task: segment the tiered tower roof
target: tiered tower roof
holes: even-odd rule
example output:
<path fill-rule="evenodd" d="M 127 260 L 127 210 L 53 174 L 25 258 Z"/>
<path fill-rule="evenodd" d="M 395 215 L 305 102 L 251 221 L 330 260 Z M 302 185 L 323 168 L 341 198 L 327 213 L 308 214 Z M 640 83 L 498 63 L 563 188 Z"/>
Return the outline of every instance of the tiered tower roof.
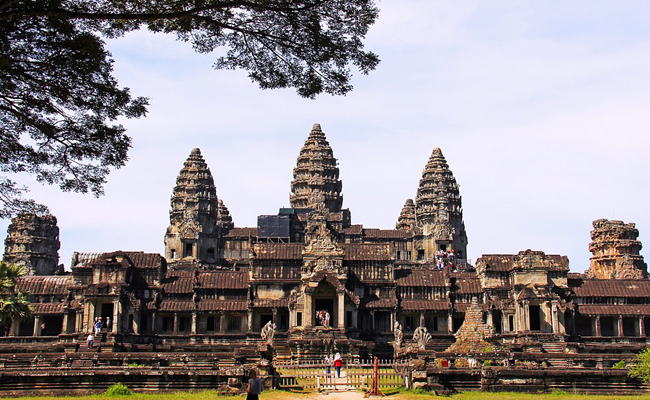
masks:
<path fill-rule="evenodd" d="M 309 136 L 301 150 L 297 160 L 297 165 L 293 171 L 293 180 L 291 184 L 291 190 L 290 203 L 293 208 L 309 208 L 309 199 L 313 191 L 323 193 L 325 205 L 329 212 L 340 212 L 342 208 L 342 183 L 339 177 L 339 171 L 336 158 L 333 157 L 333 152 L 319 124 L 314 124 Z"/>
<path fill-rule="evenodd" d="M 201 226 L 203 233 L 212 233 L 217 226 L 218 212 L 218 201 L 215 184 L 210 170 L 204 160 L 199 149 L 194 148 L 185 163 L 177 178 L 171 199 L 170 224 L 179 226 L 191 221 Z"/>
<path fill-rule="evenodd" d="M 410 230 L 414 227 L 416 223 L 415 210 L 415 205 L 412 199 L 407 199 L 401 211 L 396 225 L 396 229 Z"/>
<path fill-rule="evenodd" d="M 592 242 L 589 247 L 593 255 L 590 260 L 590 268 L 586 271 L 589 277 L 604 279 L 637 279 L 647 277 L 647 266 L 640 252 L 642 245 L 638 238 L 639 232 L 634 223 L 626 223 L 616 220 L 599 219 L 593 222 L 594 229 L 591 233 Z"/>
<path fill-rule="evenodd" d="M 221 198 L 218 201 L 218 210 L 217 225 L 224 229 L 230 229 L 234 228 L 234 224 L 231 216 L 228 209 L 223 202 Z"/>
<path fill-rule="evenodd" d="M 57 225 L 57 219 L 51 215 L 40 216 L 33 214 L 20 214 L 12 219 L 7 231 L 8 235 L 5 241 L 5 248 L 4 261 L 24 266 L 29 275 L 53 275 L 57 270 L 59 258 L 58 251 L 60 247 L 59 236 L 59 229 Z"/>

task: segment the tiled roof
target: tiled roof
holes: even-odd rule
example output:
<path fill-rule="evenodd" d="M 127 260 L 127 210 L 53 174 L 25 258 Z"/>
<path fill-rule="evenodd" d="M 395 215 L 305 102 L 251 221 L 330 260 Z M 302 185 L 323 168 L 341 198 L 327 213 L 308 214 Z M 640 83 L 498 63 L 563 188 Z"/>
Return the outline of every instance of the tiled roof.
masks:
<path fill-rule="evenodd" d="M 482 262 L 485 263 L 487 271 L 507 272 L 512 270 L 515 266 L 515 257 L 519 256 L 521 255 L 505 254 L 488 254 L 482 256 L 475 261 L 477 265 Z M 548 254 L 544 255 L 545 259 L 551 262 L 549 270 L 568 271 L 569 263 L 567 256 Z"/>
<path fill-rule="evenodd" d="M 454 302 L 454 307 L 455 311 L 460 312 L 466 312 L 469 307 L 470 307 L 472 303 L 466 303 L 456 302 L 455 304 Z M 479 305 L 482 311 L 487 311 L 488 309 L 488 305 L 481 303 Z"/>
<path fill-rule="evenodd" d="M 634 304 L 612 305 L 590 304 L 585 305 L 581 304 L 577 306 L 578 314 L 594 316 L 599 315 L 612 316 L 616 316 L 620 315 L 625 316 L 645 316 L 650 315 L 650 305 L 645 304 L 641 305 Z"/>
<path fill-rule="evenodd" d="M 393 298 L 387 298 L 383 299 L 372 299 L 366 302 L 365 301 L 365 306 L 368 310 L 369 309 L 395 308 L 397 305 L 397 299 Z"/>
<path fill-rule="evenodd" d="M 401 230 L 392 230 L 370 229 L 364 229 L 364 236 L 368 238 L 393 239 L 402 239 L 411 237 L 410 231 L 399 229 Z"/>
<path fill-rule="evenodd" d="M 136 268 L 147 269 L 153 269 L 160 268 L 166 262 L 164 258 L 159 254 L 155 253 L 133 252 L 124 252 L 131 260 Z"/>
<path fill-rule="evenodd" d="M 449 310 L 451 307 L 451 303 L 447 300 L 423 300 L 403 299 L 400 305 L 403 311 L 440 311 Z"/>
<path fill-rule="evenodd" d="M 63 314 L 63 302 L 58 302 L 56 303 L 30 303 L 34 308 L 33 315 L 42 315 Z"/>
<path fill-rule="evenodd" d="M 397 286 L 430 287 L 428 286 L 438 287 L 446 287 L 446 282 L 444 272 L 441 270 L 419 269 L 412 269 L 410 270 L 400 271 L 400 274 L 396 277 Z"/>
<path fill-rule="evenodd" d="M 363 232 L 363 225 L 359 224 L 355 225 L 351 225 L 350 227 L 345 228 L 342 230 L 344 234 L 349 235 L 361 235 Z"/>
<path fill-rule="evenodd" d="M 176 270 L 172 271 L 168 271 L 165 278 L 162 281 L 162 286 L 165 293 L 192 293 L 194 285 L 194 272 L 186 270 Z"/>
<path fill-rule="evenodd" d="M 298 259 L 302 259 L 302 250 L 304 249 L 304 245 L 300 243 L 265 243 L 263 244 L 257 244 L 253 245 L 253 251 L 255 259 L 262 260 L 279 260 Z"/>
<path fill-rule="evenodd" d="M 226 235 L 224 236 L 227 238 L 237 238 L 256 237 L 257 235 L 257 228 L 255 227 L 244 227 L 242 228 L 236 228 L 230 229 Z"/>
<path fill-rule="evenodd" d="M 455 293 L 462 294 L 467 294 L 482 293 L 482 289 L 480 284 L 480 280 L 473 274 L 456 274 L 456 285 L 458 286 L 458 290 L 455 291 Z"/>
<path fill-rule="evenodd" d="M 66 275 L 64 276 L 24 276 L 18 279 L 16 283 L 16 288 L 21 291 L 29 293 L 33 295 L 58 295 L 60 296 L 68 294 L 67 286 L 72 284 L 73 280 L 71 275 Z"/>
<path fill-rule="evenodd" d="M 194 310 L 194 301 L 180 301 L 168 299 L 164 299 L 160 304 L 159 310 L 169 312 L 186 312 Z"/>
<path fill-rule="evenodd" d="M 288 307 L 288 299 L 254 299 L 253 301 L 253 305 L 254 307 L 265 308 L 273 308 L 277 307 L 280 308 L 284 308 Z"/>
<path fill-rule="evenodd" d="M 650 280 L 621 280 L 599 279 L 584 279 L 583 281 L 575 280 L 570 283 L 579 285 L 571 287 L 578 297 L 646 297 L 650 296 Z"/>
<path fill-rule="evenodd" d="M 248 270 L 241 270 L 239 271 L 211 271 L 201 272 L 198 277 L 200 288 L 205 289 L 248 289 L 249 274 Z"/>
<path fill-rule="evenodd" d="M 360 244 L 355 243 L 351 244 L 343 244 L 339 245 L 345 250 L 344 260 L 357 261 L 388 261 L 392 259 L 392 245 L 387 243 L 372 243 Z"/>
<path fill-rule="evenodd" d="M 76 253 L 76 264 L 72 266 L 77 268 L 84 267 L 89 267 L 94 264 L 104 264 L 109 259 L 116 255 L 125 254 L 131 262 L 136 268 L 149 269 L 159 268 L 164 265 L 166 261 L 160 254 L 154 253 L 146 253 L 139 251 L 129 251 L 125 252 L 121 251 L 114 251 L 116 252 L 94 253 Z M 124 265 L 130 264 L 126 259 Z"/>
<path fill-rule="evenodd" d="M 199 311 L 247 311 L 247 301 L 219 300 L 203 300 L 198 303 L 198 307 Z"/>

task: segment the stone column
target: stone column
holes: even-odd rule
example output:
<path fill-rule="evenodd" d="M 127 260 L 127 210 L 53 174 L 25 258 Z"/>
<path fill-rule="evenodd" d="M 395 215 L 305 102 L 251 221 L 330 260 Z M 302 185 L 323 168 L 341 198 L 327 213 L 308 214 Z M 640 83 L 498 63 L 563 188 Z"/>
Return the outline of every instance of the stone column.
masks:
<path fill-rule="evenodd" d="M 275 308 L 272 308 L 272 322 L 276 324 L 279 324 L 279 321 L 277 316 L 278 312 L 278 311 L 277 307 L 273 307 Z"/>
<path fill-rule="evenodd" d="M 179 323 L 178 318 L 178 313 L 176 312 L 174 313 L 173 322 L 173 334 L 178 334 Z"/>
<path fill-rule="evenodd" d="M 601 336 L 601 329 L 600 316 L 596 316 L 594 321 L 595 323 L 595 328 L 594 330 L 595 336 Z"/>
<path fill-rule="evenodd" d="M 617 336 L 621 337 L 624 336 L 623 320 L 622 316 L 618 316 L 617 321 Z"/>
<path fill-rule="evenodd" d="M 64 333 L 70 333 L 68 329 L 69 314 L 68 310 L 64 311 L 63 316 L 62 328 L 61 332 Z"/>
<path fill-rule="evenodd" d="M 419 325 L 420 327 L 424 327 L 425 325 L 425 319 L 424 312 L 422 311 L 420 312 Z"/>
<path fill-rule="evenodd" d="M 338 294 L 338 326 L 336 327 L 343 329 L 345 326 L 345 292 L 341 290 Z M 374 317 L 373 320 L 374 322 Z"/>
<path fill-rule="evenodd" d="M 358 308 L 354 307 L 356 308 L 353 308 L 353 314 L 352 327 L 356 329 L 357 327 L 358 329 Z"/>
<path fill-rule="evenodd" d="M 197 335 L 198 316 L 198 312 L 193 310 L 192 315 L 191 334 L 195 335 L 196 333 Z"/>
<path fill-rule="evenodd" d="M 552 332 L 555 333 L 559 333 L 559 329 L 558 310 L 558 305 L 557 301 L 553 301 L 549 303 L 549 305 L 551 314 L 552 326 Z"/>
<path fill-rule="evenodd" d="M 314 314 L 312 307 L 312 296 L 311 292 L 305 291 L 304 298 L 305 304 L 304 302 L 304 307 L 303 314 L 304 312 L 303 320 L 305 328 L 313 328 Z"/>
<path fill-rule="evenodd" d="M 644 321 L 645 319 L 646 318 L 642 316 L 640 317 L 639 318 L 639 336 L 642 337 L 646 337 L 645 325 Z"/>
<path fill-rule="evenodd" d="M 524 300 L 524 319 L 523 330 L 526 331 L 530 331 L 530 309 L 529 307 L 530 305 L 528 300 Z"/>
<path fill-rule="evenodd" d="M 134 316 L 133 321 L 134 325 L 132 329 L 135 334 L 140 334 L 141 332 L 141 323 L 142 313 L 139 311 L 134 311 Z"/>
<path fill-rule="evenodd" d="M 121 331 L 122 315 L 122 304 L 119 300 L 114 301 L 113 309 L 112 328 L 112 333 L 116 334 L 120 332 Z"/>
<path fill-rule="evenodd" d="M 9 336 L 13 337 L 18 335 L 19 331 L 20 320 L 18 319 L 12 319 L 11 324 L 10 330 L 9 332 Z"/>
<path fill-rule="evenodd" d="M 151 332 L 157 334 L 159 330 L 158 331 L 157 320 L 157 311 L 153 311 L 152 314 Z"/>
<path fill-rule="evenodd" d="M 487 313 L 486 324 L 489 326 L 493 327 L 494 325 L 493 316 L 492 311 L 488 311 Z"/>
<path fill-rule="evenodd" d="M 226 324 L 226 316 L 224 312 L 221 312 L 220 315 L 220 324 L 219 328 L 220 333 L 224 333 L 225 332 Z"/>
<path fill-rule="evenodd" d="M 374 332 L 375 328 L 375 311 L 373 310 L 370 311 L 371 317 L 371 328 Z"/>
<path fill-rule="evenodd" d="M 33 336 L 40 336 L 41 334 L 41 324 L 42 319 L 41 315 L 36 315 L 35 318 L 34 325 Z"/>
<path fill-rule="evenodd" d="M 297 325 L 297 312 L 295 308 L 290 308 L 289 311 L 289 330 Z"/>
<path fill-rule="evenodd" d="M 253 310 L 251 309 L 250 308 L 247 312 L 247 331 L 250 332 L 252 331 L 253 327 Z M 275 319 L 275 316 L 274 317 Z"/>
<path fill-rule="evenodd" d="M 393 331 L 395 326 L 396 318 L 396 311 L 394 310 L 392 310 L 390 316 L 390 330 Z"/>
<path fill-rule="evenodd" d="M 448 333 L 453 333 L 453 315 L 452 311 L 448 311 L 448 318 L 447 327 Z"/>
<path fill-rule="evenodd" d="M 84 313 L 77 312 L 76 317 L 75 332 L 82 331 L 82 333 L 86 333 L 86 332 L 83 328 L 83 323 Z"/>
<path fill-rule="evenodd" d="M 89 332 L 93 330 L 93 323 L 95 311 L 95 303 L 93 302 L 88 302 L 85 304 L 84 311 L 83 319 L 84 321 L 83 328 L 84 332 Z"/>
<path fill-rule="evenodd" d="M 241 326 L 240 327 L 240 331 L 250 331 L 251 328 L 247 326 L 248 324 L 248 318 L 242 318 Z"/>

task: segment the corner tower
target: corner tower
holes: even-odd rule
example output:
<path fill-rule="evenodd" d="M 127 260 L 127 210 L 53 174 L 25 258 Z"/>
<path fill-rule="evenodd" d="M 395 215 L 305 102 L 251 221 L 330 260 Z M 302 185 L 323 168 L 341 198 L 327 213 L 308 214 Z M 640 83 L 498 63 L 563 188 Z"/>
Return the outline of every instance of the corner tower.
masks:
<path fill-rule="evenodd" d="M 586 272 L 588 277 L 603 279 L 641 279 L 647 277 L 647 266 L 640 252 L 642 244 L 638 239 L 639 232 L 634 223 L 627 223 L 617 220 L 600 219 L 593 222 L 593 229 L 591 233 L 592 242 L 590 243 L 589 248 L 593 255 L 590 259 L 590 267 Z"/>
<path fill-rule="evenodd" d="M 213 177 L 198 148 L 194 148 L 191 152 L 177 178 L 171 199 L 170 222 L 165 238 L 165 257 L 168 261 L 181 260 L 213 262 L 217 262 L 219 239 L 218 214 L 219 206 Z"/>
<path fill-rule="evenodd" d="M 4 262 L 25 266 L 28 275 L 52 275 L 57 272 L 59 257 L 58 252 L 60 248 L 59 235 L 59 229 L 57 225 L 57 219 L 51 215 L 40 216 L 33 214 L 20 214 L 12 219 L 7 231 L 7 237 L 5 241 L 5 247 Z"/>
<path fill-rule="evenodd" d="M 325 206 L 330 213 L 336 213 L 341 212 L 343 199 L 341 194 L 342 183 L 339 177 L 339 171 L 336 158 L 333 157 L 333 152 L 321 128 L 320 124 L 316 123 L 313 126 L 308 138 L 300 151 L 297 161 L 297 165 L 293 171 L 293 179 L 291 185 L 290 203 L 292 208 L 309 208 L 311 192 L 319 192 L 323 194 Z"/>
<path fill-rule="evenodd" d="M 437 250 L 449 251 L 453 249 L 456 254 L 457 258 L 467 258 L 466 248 L 468 242 L 463 219 L 461 199 L 457 183 L 440 149 L 435 147 L 423 172 L 417 192 L 415 206 L 416 226 L 422 230 L 424 258 L 433 258 Z"/>

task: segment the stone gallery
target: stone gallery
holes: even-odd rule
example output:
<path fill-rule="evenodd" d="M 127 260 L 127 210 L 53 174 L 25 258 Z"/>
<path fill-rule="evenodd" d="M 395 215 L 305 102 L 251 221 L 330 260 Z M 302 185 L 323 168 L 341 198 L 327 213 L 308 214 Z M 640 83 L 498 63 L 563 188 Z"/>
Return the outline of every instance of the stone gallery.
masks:
<path fill-rule="evenodd" d="M 217 193 L 211 172 L 199 149 L 192 150 L 178 176 L 172 193 L 169 226 L 164 234 L 165 255 L 137 252 L 74 253 L 68 272 L 58 265 L 58 227 L 54 216 L 21 215 L 12 220 L 5 243 L 4 261 L 24 265 L 30 274 L 20 279 L 17 289 L 29 293 L 33 308 L 32 319 L 7 321 L 0 342 L 0 388 L 10 391 L 39 387 L 52 391 L 74 380 L 72 370 L 127 365 L 132 361 L 159 368 L 177 367 L 176 378 L 141 372 L 131 385 L 143 388 L 202 388 L 220 384 L 236 386 L 249 368 L 258 368 L 269 377 L 276 365 L 320 360 L 334 351 L 345 355 L 348 364 L 374 356 L 384 359 L 411 360 L 412 379 L 431 388 L 539 390 L 554 388 L 585 390 L 638 390 L 643 386 L 611 366 L 628 361 L 647 344 L 650 325 L 650 285 L 635 224 L 600 219 L 593 222 L 590 268 L 583 274 L 570 273 L 568 257 L 528 249 L 515 254 L 484 254 L 472 264 L 467 259 L 468 236 L 465 229 L 459 187 L 440 149 L 435 148 L 424 168 L 414 199 L 407 199 L 393 229 L 376 229 L 353 223 L 351 210 L 343 208 L 342 185 L 336 158 L 319 124 L 314 125 L 298 156 L 291 183 L 290 208 L 281 208 L 276 215 L 259 215 L 257 227 L 237 227 Z M 57 369 L 62 379 L 54 383 L 34 377 L 47 366 Z M 91 390 L 117 378 L 95 372 L 87 389 Z M 100 318 L 100 330 L 91 349 L 85 340 Z"/>

